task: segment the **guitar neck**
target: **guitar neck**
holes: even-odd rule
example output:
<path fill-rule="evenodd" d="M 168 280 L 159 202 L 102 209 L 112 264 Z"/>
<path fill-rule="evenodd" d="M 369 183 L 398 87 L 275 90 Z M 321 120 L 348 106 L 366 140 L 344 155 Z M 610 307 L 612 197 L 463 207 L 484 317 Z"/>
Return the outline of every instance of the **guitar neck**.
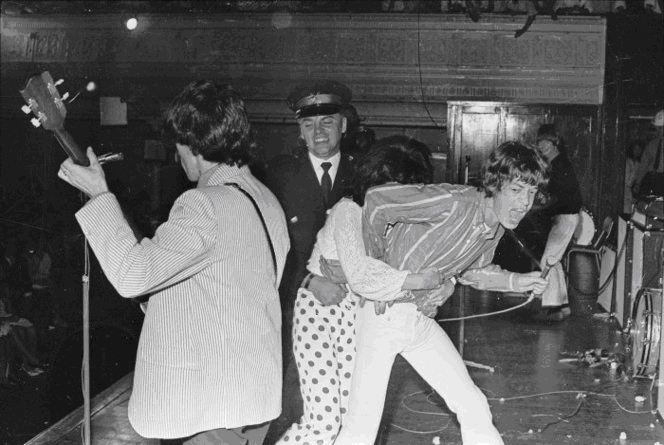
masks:
<path fill-rule="evenodd" d="M 90 166 L 89 160 L 84 152 L 81 150 L 72 137 L 64 128 L 57 128 L 53 130 L 53 133 L 60 144 L 67 154 L 76 164 L 84 166 Z"/>

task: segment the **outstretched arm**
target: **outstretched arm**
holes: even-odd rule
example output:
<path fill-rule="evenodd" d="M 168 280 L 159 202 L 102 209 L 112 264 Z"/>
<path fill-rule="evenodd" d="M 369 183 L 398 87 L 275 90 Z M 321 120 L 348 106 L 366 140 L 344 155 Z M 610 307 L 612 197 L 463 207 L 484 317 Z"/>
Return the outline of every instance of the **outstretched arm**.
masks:
<path fill-rule="evenodd" d="M 514 292 L 523 293 L 532 291 L 535 294 L 542 294 L 548 285 L 548 280 L 545 278 L 541 278 L 541 272 L 517 273 L 507 271 L 502 269 L 499 266 L 491 264 L 482 268 L 472 269 L 468 269 L 461 274 L 458 279 L 461 284 L 468 285 L 477 289 L 501 292 Z"/>

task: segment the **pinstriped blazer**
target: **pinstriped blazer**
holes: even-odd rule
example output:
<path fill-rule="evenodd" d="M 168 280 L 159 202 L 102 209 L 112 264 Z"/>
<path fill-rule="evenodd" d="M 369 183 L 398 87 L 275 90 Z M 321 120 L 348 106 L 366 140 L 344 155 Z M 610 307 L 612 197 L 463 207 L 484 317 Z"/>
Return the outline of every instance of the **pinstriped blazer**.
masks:
<path fill-rule="evenodd" d="M 275 196 L 244 167 L 238 168 L 221 164 L 209 177 L 201 178 L 197 188 L 184 193 L 175 202 L 167 221 L 158 228 L 153 238 L 138 242 L 123 216 L 115 196 L 109 193 L 98 196 L 85 205 L 76 216 L 108 279 L 124 298 L 151 294 L 139 342 L 132 395 L 129 404 L 129 420 L 136 431 L 144 437 L 177 438 L 216 428 L 232 428 L 266 422 L 277 417 L 281 409 L 281 319 L 278 290 L 289 246 L 285 216 Z M 274 246 L 277 262 L 276 277 L 265 232 L 254 207 L 245 195 L 232 187 L 219 186 L 225 182 L 235 182 L 252 195 L 258 204 L 264 217 Z"/>

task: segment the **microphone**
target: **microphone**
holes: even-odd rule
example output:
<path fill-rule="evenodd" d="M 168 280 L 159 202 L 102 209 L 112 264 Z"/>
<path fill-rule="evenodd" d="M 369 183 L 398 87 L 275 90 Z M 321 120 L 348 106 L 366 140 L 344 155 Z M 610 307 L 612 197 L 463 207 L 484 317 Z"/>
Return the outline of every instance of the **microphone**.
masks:
<path fill-rule="evenodd" d="M 541 271 L 540 278 L 546 278 L 548 274 L 552 267 L 553 266 L 549 264 L 549 258 L 547 258 L 546 263 L 542 269 Z M 529 299 L 529 301 L 531 301 L 535 298 L 539 298 L 543 295 L 541 294 L 535 294 L 534 292 L 530 292 Z"/>
<path fill-rule="evenodd" d="M 122 153 L 106 153 L 106 154 L 99 155 L 97 159 L 100 165 L 102 165 L 106 163 L 115 162 L 119 161 L 124 160 L 124 154 Z"/>

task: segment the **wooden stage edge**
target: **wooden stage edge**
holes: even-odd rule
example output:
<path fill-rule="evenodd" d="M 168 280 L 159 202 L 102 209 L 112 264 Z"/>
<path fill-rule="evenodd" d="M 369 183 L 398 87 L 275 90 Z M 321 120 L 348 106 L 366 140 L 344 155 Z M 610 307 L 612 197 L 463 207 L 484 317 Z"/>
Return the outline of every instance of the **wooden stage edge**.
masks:
<path fill-rule="evenodd" d="M 43 445 L 55 443 L 60 439 L 83 424 L 83 413 L 84 407 L 81 406 L 47 429 L 43 431 L 24 445 Z M 114 403 L 117 399 L 125 395 L 132 390 L 133 380 L 133 372 L 131 372 L 103 391 L 93 398 L 91 402 L 90 415 L 93 419 L 95 415 Z"/>

